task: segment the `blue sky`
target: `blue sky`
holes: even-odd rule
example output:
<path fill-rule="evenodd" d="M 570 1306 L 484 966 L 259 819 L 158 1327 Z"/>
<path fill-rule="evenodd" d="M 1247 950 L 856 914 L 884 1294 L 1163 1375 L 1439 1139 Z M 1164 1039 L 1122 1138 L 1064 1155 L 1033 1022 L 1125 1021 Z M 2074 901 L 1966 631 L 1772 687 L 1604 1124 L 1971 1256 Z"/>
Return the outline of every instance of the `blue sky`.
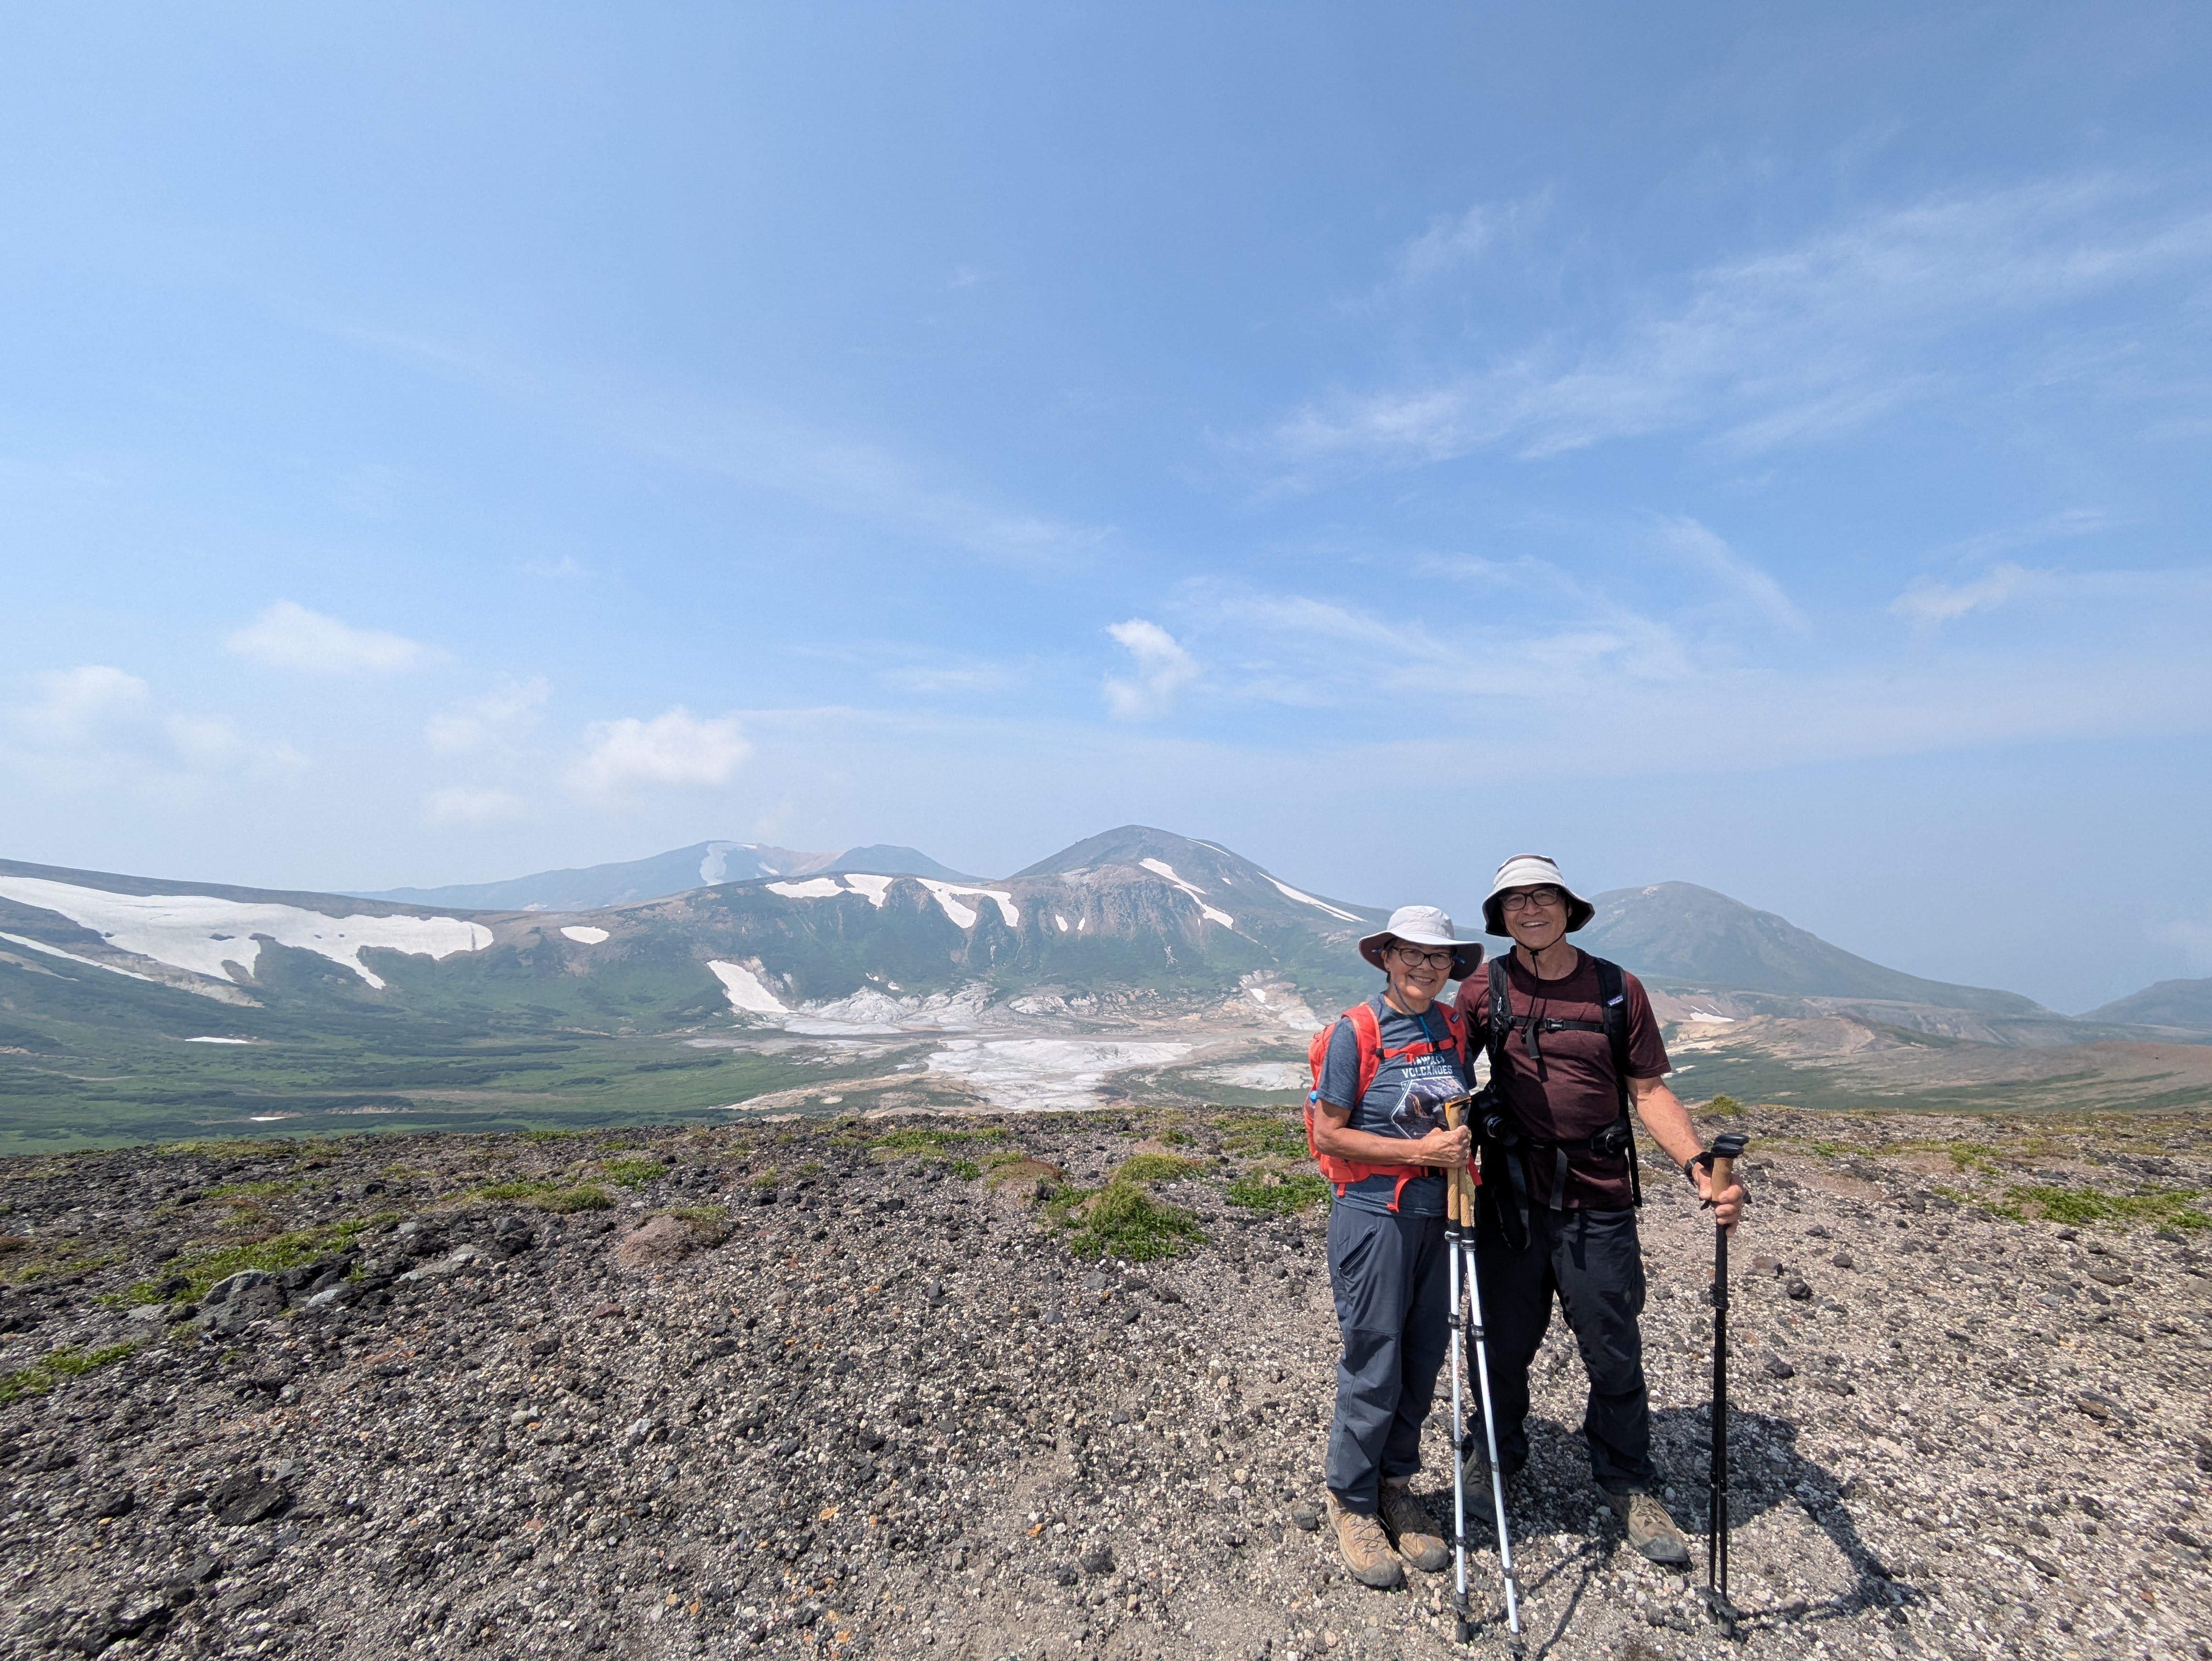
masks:
<path fill-rule="evenodd" d="M 270 885 L 371 887 L 491 878 L 730 836 L 819 849 L 891 840 L 993 873 L 1130 819 L 1223 841 L 1307 887 L 1378 904 L 1431 898 L 1470 916 L 1497 861 L 1535 848 L 1592 888 L 1681 877 L 1729 891 L 1883 962 L 2084 1008 L 2161 977 L 2211 973 L 2212 558 L 2205 538 L 2212 440 L 2212 13 L 2172 7 L 1113 7 L 15 8 L 0 31 L 0 852 L 17 859 Z"/>

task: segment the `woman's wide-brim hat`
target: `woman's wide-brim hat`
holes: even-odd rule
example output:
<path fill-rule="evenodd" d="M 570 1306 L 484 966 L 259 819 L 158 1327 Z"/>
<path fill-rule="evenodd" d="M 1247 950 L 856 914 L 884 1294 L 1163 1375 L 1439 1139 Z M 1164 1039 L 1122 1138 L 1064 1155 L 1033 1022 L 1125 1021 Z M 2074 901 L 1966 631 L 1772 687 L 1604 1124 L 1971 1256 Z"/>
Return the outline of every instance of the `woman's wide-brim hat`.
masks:
<path fill-rule="evenodd" d="M 1567 898 L 1568 919 L 1565 932 L 1573 933 L 1585 927 L 1595 916 L 1595 904 L 1575 892 L 1564 879 L 1554 860 L 1547 855 L 1523 854 L 1512 856 L 1499 866 L 1492 890 L 1483 906 L 1486 931 L 1492 935 L 1508 935 L 1502 912 L 1502 897 L 1510 891 L 1547 885 L 1558 888 Z"/>
<path fill-rule="evenodd" d="M 1401 907 L 1393 912 L 1384 929 L 1361 938 L 1358 946 L 1362 957 L 1376 968 L 1385 969 L 1384 951 L 1393 940 L 1424 946 L 1453 948 L 1454 960 L 1450 978 L 1462 981 L 1483 963 L 1485 946 L 1480 942 L 1456 939 L 1452 920 L 1439 908 L 1418 905 Z"/>

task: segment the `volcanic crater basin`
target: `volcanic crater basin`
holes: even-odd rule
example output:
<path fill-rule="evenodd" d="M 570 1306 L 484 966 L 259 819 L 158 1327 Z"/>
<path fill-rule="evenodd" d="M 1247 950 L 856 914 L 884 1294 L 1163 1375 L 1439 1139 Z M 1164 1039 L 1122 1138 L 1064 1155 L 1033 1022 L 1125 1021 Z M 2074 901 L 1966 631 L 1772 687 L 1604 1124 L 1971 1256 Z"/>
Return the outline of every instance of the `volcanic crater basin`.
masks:
<path fill-rule="evenodd" d="M 1322 1232 L 1288 1113 L 1121 1110 L 1079 1114 L 872 1117 L 532 1136 L 434 1135 L 198 1144 L 0 1161 L 0 1653 L 9 1655 L 911 1656 L 936 1658 L 1442 1657 L 1452 1653 L 1449 1573 L 1379 1594 L 1350 1585 L 1312 1520 L 1336 1357 Z M 1752 1132 L 1750 1219 L 1734 1244 L 1734 1638 L 1701 1612 L 1694 1579 L 1646 1566 L 1597 1501 L 1578 1443 L 1581 1370 L 1557 1327 L 1535 1362 L 1534 1458 L 1510 1487 L 1531 1652 L 1563 1656 L 2160 1656 L 2207 1654 L 2205 1390 L 2212 1366 L 2212 1286 L 2196 1200 L 2212 1183 L 2205 1133 L 2188 1119 L 1849 1118 L 1761 1108 L 1728 1124 Z M 1712 1230 L 1680 1183 L 1648 1158 L 1646 1365 L 1674 1512 L 1693 1536 L 1704 1513 Z M 1491 1525 L 1473 1524 L 1480 1653 L 1500 1652 Z M 1449 1467 L 1433 1421 L 1416 1491 L 1449 1517 Z"/>

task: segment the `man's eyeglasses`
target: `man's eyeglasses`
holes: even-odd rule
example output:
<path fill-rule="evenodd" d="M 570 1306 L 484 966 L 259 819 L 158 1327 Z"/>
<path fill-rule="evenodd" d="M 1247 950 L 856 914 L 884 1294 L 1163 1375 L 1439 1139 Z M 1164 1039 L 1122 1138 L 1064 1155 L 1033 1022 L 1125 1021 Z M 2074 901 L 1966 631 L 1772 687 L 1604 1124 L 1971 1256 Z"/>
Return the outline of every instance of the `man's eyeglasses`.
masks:
<path fill-rule="evenodd" d="M 1409 968 L 1423 966 L 1436 968 L 1448 968 L 1454 961 L 1455 953 L 1449 950 L 1426 950 L 1395 942 L 1391 949 L 1396 957 Z"/>
<path fill-rule="evenodd" d="M 1501 901 L 1501 910 L 1507 912 L 1516 912 L 1534 907 L 1547 909 L 1565 904 L 1565 896 L 1560 889 L 1551 886 L 1542 886 L 1522 892 L 1507 893 Z"/>

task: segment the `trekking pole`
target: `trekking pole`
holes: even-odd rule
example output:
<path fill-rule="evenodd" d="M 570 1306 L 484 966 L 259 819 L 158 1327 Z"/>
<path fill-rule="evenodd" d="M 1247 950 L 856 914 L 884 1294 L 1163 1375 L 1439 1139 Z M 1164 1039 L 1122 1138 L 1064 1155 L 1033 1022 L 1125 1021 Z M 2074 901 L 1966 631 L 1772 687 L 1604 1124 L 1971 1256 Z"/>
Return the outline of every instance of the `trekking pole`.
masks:
<path fill-rule="evenodd" d="M 1448 1231 L 1455 1248 L 1452 1274 L 1454 1327 L 1461 1327 L 1457 1288 L 1462 1278 L 1467 1287 L 1471 1320 L 1463 1329 L 1463 1346 L 1473 1354 L 1491 1482 L 1493 1512 L 1509 1632 L 1508 1650 L 1517 1657 L 1524 1651 L 1493 1407 L 1487 1366 L 1486 1339 L 1477 1271 L 1475 1185 L 1463 1167 L 1450 1172 L 1448 1207 L 1453 1226 Z M 1463 1489 L 1466 1437 L 1462 1433 L 1455 1448 L 1455 1492 L 1456 1530 L 1460 1539 L 1459 1635 L 1462 1642 L 1472 1634 L 1466 1612 Z M 1455 1430 L 1460 1427 L 1458 1387 L 1463 1357 L 1454 1354 Z M 1448 1125 L 1455 1129 L 1456 1104 L 1447 1108 Z"/>
<path fill-rule="evenodd" d="M 1738 1614 L 1729 1597 L 1729 1484 L 1727 1439 L 1728 1281 L 1728 1229 L 1717 1225 L 1714 1281 L 1714 1354 L 1709 1488 L 1707 1603 L 1712 1613 L 1723 1622 L 1732 1624 Z M 1706 1160 L 1710 1192 L 1716 1196 L 1731 1184 L 1733 1164 L 1747 1146 L 1747 1137 L 1736 1132 L 1718 1135 Z"/>
<path fill-rule="evenodd" d="M 1467 1544 L 1464 1463 L 1468 1445 L 1463 1410 L 1461 1274 L 1462 1238 L 1463 1173 L 1455 1170 L 1448 1172 L 1447 1215 L 1451 1360 L 1451 1437 L 1453 1475 L 1453 1538 L 1455 1552 L 1455 1640 L 1465 1644 L 1472 1636 L 1468 1600 Z M 1463 1103 L 1455 1101 L 1446 1105 L 1447 1127 L 1456 1129 L 1463 1114 Z"/>
<path fill-rule="evenodd" d="M 1463 1171 L 1457 1174 L 1465 1218 L 1466 1280 L 1469 1289 L 1472 1319 L 1471 1332 L 1491 1481 L 1495 1524 L 1509 1629 L 1508 1650 L 1517 1657 L 1524 1652 L 1515 1573 L 1486 1354 L 1486 1339 L 1477 1270 L 1474 1187 Z"/>

